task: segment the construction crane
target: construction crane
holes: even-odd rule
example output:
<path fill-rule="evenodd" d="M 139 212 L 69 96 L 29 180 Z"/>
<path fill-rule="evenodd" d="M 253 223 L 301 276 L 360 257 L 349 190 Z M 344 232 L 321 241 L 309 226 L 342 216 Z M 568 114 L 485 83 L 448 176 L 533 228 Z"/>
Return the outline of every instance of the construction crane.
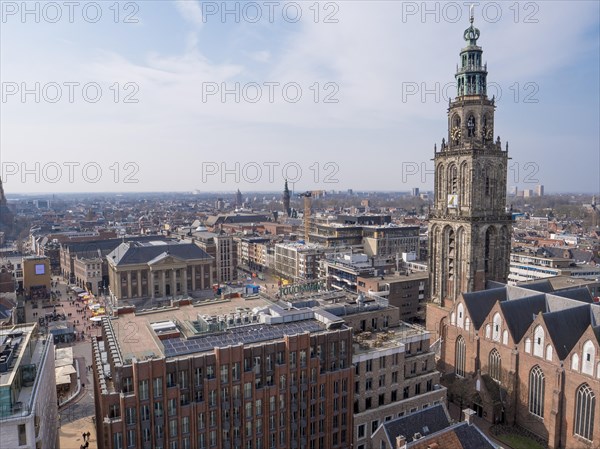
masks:
<path fill-rule="evenodd" d="M 297 195 L 304 198 L 304 235 L 305 243 L 309 242 L 310 221 L 311 213 L 311 199 L 314 193 L 310 191 L 303 192 Z"/>

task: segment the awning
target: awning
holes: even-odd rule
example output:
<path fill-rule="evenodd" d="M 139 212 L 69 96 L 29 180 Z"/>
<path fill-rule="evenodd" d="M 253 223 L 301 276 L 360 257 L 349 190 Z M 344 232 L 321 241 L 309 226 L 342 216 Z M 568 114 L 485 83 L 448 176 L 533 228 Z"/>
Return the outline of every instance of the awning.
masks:
<path fill-rule="evenodd" d="M 62 366 L 55 368 L 55 373 L 57 378 L 64 375 L 76 374 L 76 369 L 71 365 L 67 365 L 69 366 Z"/>
<path fill-rule="evenodd" d="M 65 376 L 56 377 L 56 385 L 62 385 L 69 384 L 71 383 L 71 379 L 69 375 L 65 375 Z"/>
<path fill-rule="evenodd" d="M 73 364 L 73 351 L 71 347 L 63 348 L 56 349 L 55 356 L 55 367 L 68 366 Z"/>

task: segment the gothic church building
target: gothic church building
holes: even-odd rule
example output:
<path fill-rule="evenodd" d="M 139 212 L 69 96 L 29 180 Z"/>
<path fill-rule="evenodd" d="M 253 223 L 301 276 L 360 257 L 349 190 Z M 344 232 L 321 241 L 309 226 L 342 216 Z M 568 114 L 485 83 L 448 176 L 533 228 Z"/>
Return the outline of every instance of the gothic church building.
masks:
<path fill-rule="evenodd" d="M 511 244 L 511 216 L 506 210 L 508 144 L 503 148 L 499 137 L 494 137 L 494 98 L 489 99 L 486 90 L 487 67 L 482 60 L 482 49 L 476 44 L 481 32 L 472 25 L 463 33 L 467 46 L 462 49 L 456 75 L 457 95 L 448 107 L 448 132 L 439 149 L 435 147 L 435 197 L 429 225 L 429 256 L 431 300 L 427 308 L 427 326 L 440 348 L 439 369 L 448 378 L 465 386 L 462 405 L 473 408 L 484 420 L 518 426 L 546 442 L 550 449 L 600 449 L 600 304 L 595 303 L 587 288 L 554 289 L 548 281 L 520 286 L 506 286 Z"/>

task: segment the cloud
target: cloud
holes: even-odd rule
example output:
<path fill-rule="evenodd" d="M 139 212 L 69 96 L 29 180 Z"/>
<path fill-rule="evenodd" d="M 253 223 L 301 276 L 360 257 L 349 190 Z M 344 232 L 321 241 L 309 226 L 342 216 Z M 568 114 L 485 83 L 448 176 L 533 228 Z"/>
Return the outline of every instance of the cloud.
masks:
<path fill-rule="evenodd" d="M 271 52 L 270 52 L 266 50 L 261 50 L 263 51 L 258 51 L 249 53 L 249 56 L 254 60 L 258 62 L 265 63 L 270 61 L 271 59 Z"/>
<path fill-rule="evenodd" d="M 200 3 L 196 0 L 177 0 L 174 2 L 176 8 L 184 19 L 189 22 L 199 27 L 203 25 L 203 17 Z"/>

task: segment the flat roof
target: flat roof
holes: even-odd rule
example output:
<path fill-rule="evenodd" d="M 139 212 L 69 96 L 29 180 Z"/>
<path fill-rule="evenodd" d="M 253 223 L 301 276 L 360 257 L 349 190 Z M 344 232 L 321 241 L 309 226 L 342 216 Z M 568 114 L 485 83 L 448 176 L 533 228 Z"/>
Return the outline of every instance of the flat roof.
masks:
<path fill-rule="evenodd" d="M 152 327 L 152 323 L 171 321 L 179 324 L 197 320 L 197 315 L 216 316 L 222 316 L 248 309 L 265 308 L 273 304 L 263 298 L 257 297 L 235 298 L 220 301 L 208 300 L 194 304 L 177 307 L 168 307 L 146 310 L 142 312 L 121 315 L 117 318 L 111 320 L 115 341 L 122 356 L 126 360 L 134 357 L 141 360 L 150 355 L 168 357 L 175 355 L 170 351 L 166 351 L 165 340 L 159 340 L 156 332 Z M 208 337 L 207 336 L 194 336 L 194 340 Z M 181 325 L 182 330 L 185 338 L 185 326 Z"/>

